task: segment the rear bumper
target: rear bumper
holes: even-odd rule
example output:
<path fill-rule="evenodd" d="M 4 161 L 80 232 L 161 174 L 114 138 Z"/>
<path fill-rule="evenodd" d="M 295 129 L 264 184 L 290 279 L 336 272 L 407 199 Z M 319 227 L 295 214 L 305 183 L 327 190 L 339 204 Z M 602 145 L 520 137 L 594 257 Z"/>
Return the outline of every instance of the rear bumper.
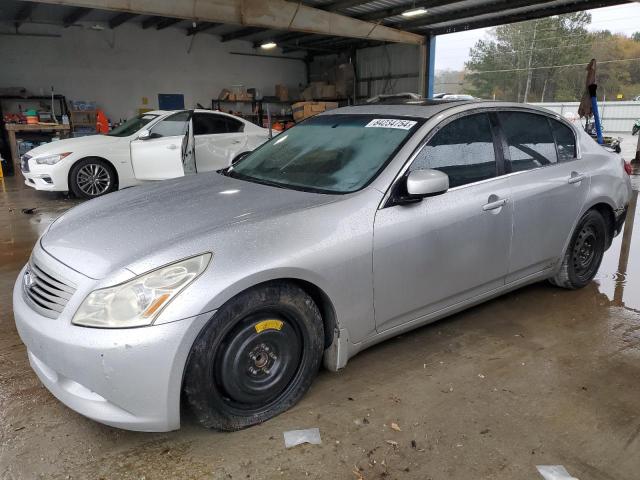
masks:
<path fill-rule="evenodd" d="M 168 431 L 180 428 L 180 396 L 183 374 L 190 349 L 197 335 L 212 313 L 205 314 L 174 322 L 147 327 L 126 329 L 101 329 L 73 326 L 66 314 L 55 320 L 42 316 L 30 308 L 23 298 L 22 283 L 23 270 L 18 278 L 13 294 L 15 322 L 20 336 L 27 348 L 30 364 L 43 384 L 65 405 L 83 415 L 99 422 L 119 428 L 142 431 Z"/>
<path fill-rule="evenodd" d="M 619 235 L 621 232 L 623 228 L 626 218 L 628 210 L 628 205 L 623 208 L 616 211 L 615 214 L 615 236 Z"/>

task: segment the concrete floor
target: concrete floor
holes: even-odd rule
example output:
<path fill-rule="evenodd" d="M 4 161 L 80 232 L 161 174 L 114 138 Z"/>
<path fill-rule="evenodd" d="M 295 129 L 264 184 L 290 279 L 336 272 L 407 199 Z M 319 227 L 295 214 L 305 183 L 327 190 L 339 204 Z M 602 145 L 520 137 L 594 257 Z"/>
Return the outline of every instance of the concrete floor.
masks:
<path fill-rule="evenodd" d="M 110 428 L 90 421 L 63 406 L 39 382 L 28 364 L 25 349 L 14 328 L 10 294 L 17 272 L 26 261 L 39 233 L 60 213 L 78 202 L 57 195 L 43 194 L 24 187 L 15 177 L 0 180 L 0 433 L 0 479 L 37 478 L 171 479 L 176 478 L 320 478 L 324 479 L 519 480 L 540 478 L 534 468 L 540 464 L 561 464 L 581 480 L 632 480 L 640 478 L 640 235 L 629 226 L 608 251 L 596 280 L 582 291 L 563 291 L 544 284 L 534 285 L 374 347 L 351 360 L 341 373 L 321 372 L 308 395 L 294 409 L 265 424 L 235 433 L 219 433 L 202 429 L 187 415 L 180 431 L 161 434 L 134 433 Z M 282 433 L 288 429 L 320 427 L 323 445 L 284 449 Z M 24 214 L 21 209 L 36 207 L 34 214 Z M 640 222 L 640 208 L 635 215 L 636 231 Z M 395 421 L 402 431 L 389 427 Z"/>

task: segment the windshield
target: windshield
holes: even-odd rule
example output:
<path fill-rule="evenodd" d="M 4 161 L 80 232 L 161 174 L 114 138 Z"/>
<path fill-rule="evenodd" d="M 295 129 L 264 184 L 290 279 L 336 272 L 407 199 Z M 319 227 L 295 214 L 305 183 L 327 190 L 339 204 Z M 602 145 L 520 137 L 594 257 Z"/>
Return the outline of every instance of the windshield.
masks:
<path fill-rule="evenodd" d="M 228 171 L 228 175 L 252 181 L 297 189 L 327 193 L 348 193 L 361 189 L 371 181 L 415 130 L 420 122 L 414 119 L 384 117 L 369 115 L 347 115 L 339 114 L 313 117 L 289 130 L 282 133 L 243 159 Z"/>
<path fill-rule="evenodd" d="M 158 115 L 150 114 L 142 114 L 125 121 L 124 123 L 110 131 L 107 135 L 112 136 L 120 137 L 124 137 L 132 135 L 138 131 L 146 125 L 153 120 L 158 117 Z"/>

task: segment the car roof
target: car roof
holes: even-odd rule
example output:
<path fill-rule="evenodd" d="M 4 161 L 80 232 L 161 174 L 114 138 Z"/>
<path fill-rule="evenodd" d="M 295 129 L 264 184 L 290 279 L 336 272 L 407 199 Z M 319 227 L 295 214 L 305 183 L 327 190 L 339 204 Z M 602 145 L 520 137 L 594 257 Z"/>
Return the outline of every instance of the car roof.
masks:
<path fill-rule="evenodd" d="M 334 110 L 330 110 L 322 113 L 322 115 L 331 114 L 362 114 L 383 115 L 402 116 L 424 118 L 429 118 L 449 108 L 474 102 L 470 101 L 450 100 L 439 100 L 425 99 L 400 102 L 389 102 L 373 104 L 367 104 L 344 107 Z"/>
<path fill-rule="evenodd" d="M 422 118 L 430 118 L 444 111 L 455 107 L 462 106 L 485 108 L 514 108 L 531 110 L 533 112 L 554 113 L 549 110 L 539 107 L 521 103 L 480 100 L 450 100 L 446 99 L 442 100 L 425 99 L 423 100 L 402 101 L 395 103 L 366 104 L 350 106 L 323 112 L 319 115 L 344 114 L 358 114 L 381 115 Z"/>
<path fill-rule="evenodd" d="M 193 109 L 188 109 L 166 110 L 152 110 L 144 113 L 144 114 L 159 115 L 164 115 L 168 114 L 181 112 L 186 111 L 192 111 L 198 113 L 213 113 L 220 114 L 231 117 L 247 122 L 247 120 L 243 118 L 223 111 L 218 110 L 204 109 L 197 108 Z"/>

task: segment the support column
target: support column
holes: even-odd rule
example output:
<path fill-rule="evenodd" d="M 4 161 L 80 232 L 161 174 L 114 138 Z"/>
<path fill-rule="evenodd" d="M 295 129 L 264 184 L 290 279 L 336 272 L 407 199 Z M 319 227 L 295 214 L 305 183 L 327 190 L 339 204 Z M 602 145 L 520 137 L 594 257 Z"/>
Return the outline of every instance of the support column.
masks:
<path fill-rule="evenodd" d="M 420 62 L 419 91 L 420 95 L 428 98 L 432 97 L 434 93 L 435 73 L 434 67 L 435 65 L 435 55 L 436 37 L 433 35 L 427 35 L 425 38 L 425 43 L 419 46 L 419 52 Z"/>

